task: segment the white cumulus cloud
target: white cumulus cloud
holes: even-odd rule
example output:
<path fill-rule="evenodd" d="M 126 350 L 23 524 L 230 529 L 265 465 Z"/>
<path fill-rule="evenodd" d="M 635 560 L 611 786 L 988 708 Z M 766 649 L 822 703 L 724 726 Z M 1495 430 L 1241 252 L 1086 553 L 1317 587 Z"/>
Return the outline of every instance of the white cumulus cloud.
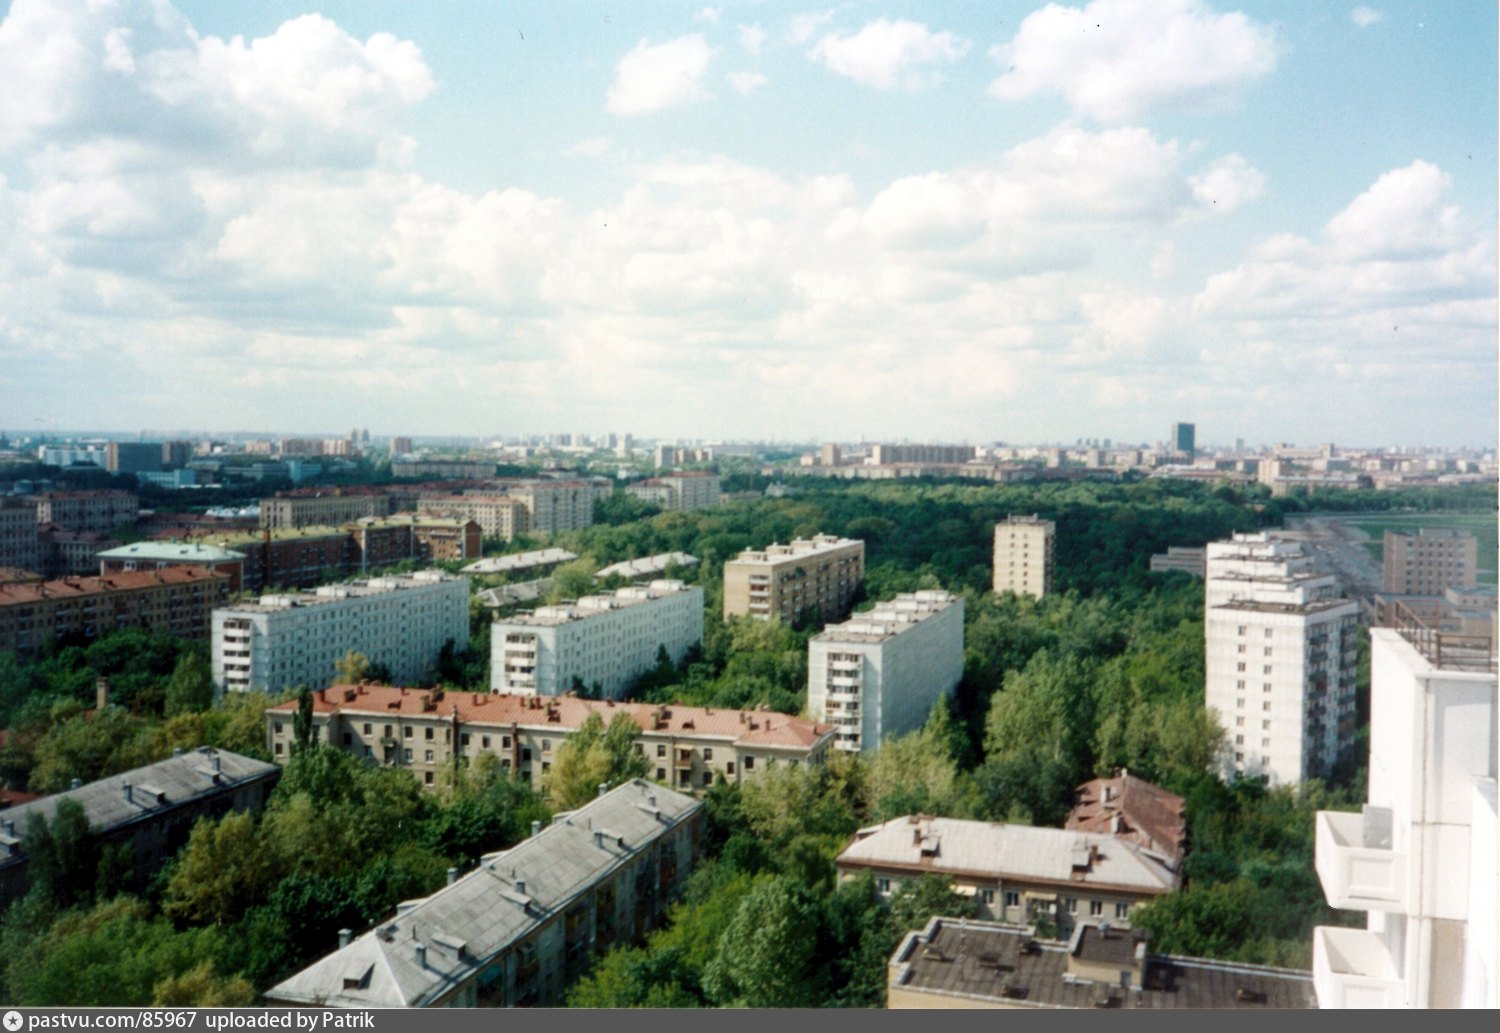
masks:
<path fill-rule="evenodd" d="M 1013 40 L 990 53 L 1006 71 L 989 85 L 990 94 L 1008 100 L 1059 92 L 1075 109 L 1105 123 L 1129 121 L 1158 108 L 1202 110 L 1224 104 L 1249 84 L 1271 72 L 1278 61 L 1274 31 L 1238 12 L 1218 14 L 1200 0 L 1095 0 L 1081 8 L 1050 4 L 1025 18 Z"/>
<path fill-rule="evenodd" d="M 1240 155 L 1230 154 L 1214 161 L 1203 171 L 1189 178 L 1188 182 L 1196 199 L 1206 208 L 1218 214 L 1227 213 L 1262 196 L 1265 190 L 1265 176 Z"/>
<path fill-rule="evenodd" d="M 605 109 L 614 114 L 637 115 L 693 103 L 709 96 L 702 84 L 714 52 L 701 34 L 691 34 L 656 45 L 643 38 L 617 65 L 615 79 L 607 93 Z"/>
<path fill-rule="evenodd" d="M 931 85 L 939 79 L 938 67 L 952 63 L 963 57 L 970 47 L 969 41 L 946 31 L 935 32 L 917 22 L 881 18 L 869 23 L 853 35 L 825 34 L 813 48 L 809 56 L 834 71 L 864 85 L 884 90 L 897 89 L 915 90 Z"/>
<path fill-rule="evenodd" d="M 758 55 L 767 37 L 766 31 L 758 24 L 740 26 L 738 32 L 739 43 L 743 50 L 752 55 Z"/>
<path fill-rule="evenodd" d="M 1384 18 L 1383 12 L 1363 5 L 1352 8 L 1350 16 L 1355 25 L 1362 29 L 1372 26 Z"/>
<path fill-rule="evenodd" d="M 768 83 L 769 79 L 763 74 L 751 72 L 734 72 L 728 74 L 727 78 L 733 88 L 742 95 L 747 95 Z"/>

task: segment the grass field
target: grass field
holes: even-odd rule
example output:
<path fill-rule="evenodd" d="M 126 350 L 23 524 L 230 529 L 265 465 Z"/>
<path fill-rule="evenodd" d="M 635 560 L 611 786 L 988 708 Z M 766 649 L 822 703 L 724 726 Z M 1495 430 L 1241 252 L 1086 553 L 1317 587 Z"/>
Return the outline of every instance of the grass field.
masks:
<path fill-rule="evenodd" d="M 1500 539 L 1500 525 L 1495 514 L 1469 513 L 1379 513 L 1333 515 L 1339 522 L 1362 531 L 1371 539 L 1363 544 L 1377 561 L 1383 561 L 1383 539 L 1385 531 L 1408 531 L 1423 528 L 1449 528 L 1465 530 L 1475 535 L 1478 547 L 1478 583 L 1493 585 L 1497 584 L 1497 543 Z"/>

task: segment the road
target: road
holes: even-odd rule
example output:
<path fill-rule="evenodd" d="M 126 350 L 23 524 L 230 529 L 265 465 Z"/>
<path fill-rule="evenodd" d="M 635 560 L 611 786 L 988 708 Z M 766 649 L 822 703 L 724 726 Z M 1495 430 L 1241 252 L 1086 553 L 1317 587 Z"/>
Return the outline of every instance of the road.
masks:
<path fill-rule="evenodd" d="M 1370 537 L 1359 528 L 1344 524 L 1335 517 L 1323 516 L 1292 516 L 1287 519 L 1288 529 L 1305 533 L 1310 547 L 1321 564 L 1338 575 L 1346 594 L 1367 603 L 1375 593 L 1381 591 L 1382 567 L 1364 546 Z"/>

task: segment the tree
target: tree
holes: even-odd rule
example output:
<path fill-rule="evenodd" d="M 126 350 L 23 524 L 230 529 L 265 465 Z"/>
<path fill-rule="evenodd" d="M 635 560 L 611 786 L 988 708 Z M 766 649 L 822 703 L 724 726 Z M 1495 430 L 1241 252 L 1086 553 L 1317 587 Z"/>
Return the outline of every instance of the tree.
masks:
<path fill-rule="evenodd" d="M 336 684 L 352 685 L 367 682 L 372 664 L 365 654 L 351 649 L 334 663 Z"/>
<path fill-rule="evenodd" d="M 805 889 L 788 878 L 774 877 L 759 881 L 745 898 L 718 942 L 716 955 L 704 970 L 703 987 L 710 1000 L 722 1007 L 781 1008 L 811 1007 L 818 1003 L 820 970 L 816 962 L 820 911 Z"/>
<path fill-rule="evenodd" d="M 550 770 L 543 775 L 543 786 L 551 802 L 560 809 L 573 809 L 593 798 L 601 784 L 616 785 L 631 778 L 644 776 L 649 768 L 649 762 L 636 748 L 640 733 L 639 725 L 624 711 L 616 713 L 607 728 L 599 712 L 593 711 L 576 732 L 559 747 Z"/>
<path fill-rule="evenodd" d="M 293 736 L 292 751 L 293 757 L 308 752 L 313 743 L 313 722 L 314 704 L 311 690 L 304 686 L 300 689 L 297 699 L 297 709 L 293 717 Z"/>
<path fill-rule="evenodd" d="M 204 712 L 213 705 L 214 689 L 211 670 L 207 661 L 198 650 L 183 652 L 165 689 L 165 717 L 171 718 L 181 714 Z"/>
<path fill-rule="evenodd" d="M 118 708 L 112 707 L 85 715 L 80 713 L 54 724 L 38 742 L 34 751 L 35 765 L 31 773 L 30 786 L 33 791 L 43 793 L 60 792 L 68 788 L 74 778 L 89 782 L 144 765 L 156 759 L 152 754 L 152 734 L 150 725 L 143 719 Z"/>
<path fill-rule="evenodd" d="M 156 983 L 152 992 L 152 1005 L 158 1007 L 250 1007 L 256 1003 L 256 994 L 253 986 L 242 976 L 223 977 L 215 974 L 213 960 L 206 959 L 186 972 L 168 977 Z"/>
<path fill-rule="evenodd" d="M 194 825 L 187 844 L 173 862 L 165 893 L 163 908 L 166 915 L 199 924 L 226 926 L 239 920 L 248 908 L 260 902 L 284 871 L 256 828 L 254 816 L 236 811 L 217 821 L 203 818 Z"/>
<path fill-rule="evenodd" d="M 33 813 L 24 832 L 23 850 L 28 858 L 27 871 L 33 886 L 58 909 L 89 901 L 97 876 L 97 838 L 90 826 L 84 808 L 73 799 L 65 798 L 57 802 L 50 823 L 42 813 Z"/>

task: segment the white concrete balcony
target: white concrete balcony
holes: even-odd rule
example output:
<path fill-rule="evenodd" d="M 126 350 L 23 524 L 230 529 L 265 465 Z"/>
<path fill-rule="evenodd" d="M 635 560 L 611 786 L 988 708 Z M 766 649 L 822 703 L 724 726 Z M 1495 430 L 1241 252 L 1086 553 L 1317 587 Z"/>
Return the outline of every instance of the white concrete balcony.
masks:
<path fill-rule="evenodd" d="M 1378 935 L 1365 930 L 1319 926 L 1314 931 L 1313 978 L 1315 993 L 1321 1009 L 1404 1008 L 1404 988 L 1392 958 Z"/>
<path fill-rule="evenodd" d="M 1407 895 L 1407 859 L 1405 854 L 1391 849 L 1391 816 L 1387 809 L 1366 807 L 1362 814 L 1319 811 L 1316 820 L 1315 867 L 1328 902 L 1333 908 L 1372 911 L 1400 911 L 1405 909 Z"/>

